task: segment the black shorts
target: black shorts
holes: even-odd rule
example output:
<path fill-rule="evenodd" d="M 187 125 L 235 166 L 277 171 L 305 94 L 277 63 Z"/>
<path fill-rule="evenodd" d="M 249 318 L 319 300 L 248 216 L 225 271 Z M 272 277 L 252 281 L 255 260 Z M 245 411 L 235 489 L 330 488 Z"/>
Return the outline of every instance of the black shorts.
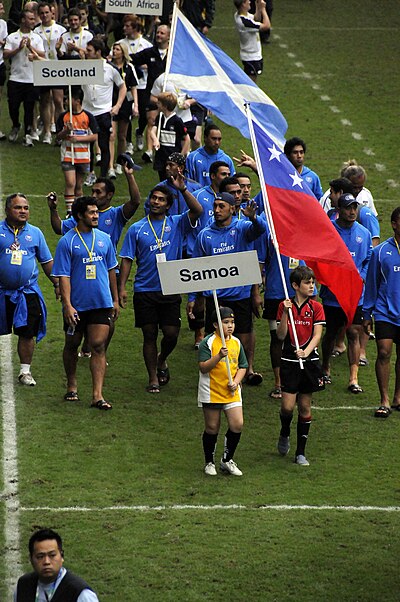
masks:
<path fill-rule="evenodd" d="M 140 292 L 133 295 L 133 303 L 135 318 L 135 326 L 141 328 L 149 324 L 158 324 L 159 327 L 166 326 L 171 326 L 180 327 L 181 323 L 180 311 L 181 299 L 181 295 L 164 295 L 160 292 Z"/>
<path fill-rule="evenodd" d="M 28 315 L 27 320 L 27 325 L 13 329 L 13 319 L 16 305 L 10 301 L 10 297 L 6 295 L 5 297 L 7 328 L 9 334 L 13 330 L 15 334 L 24 338 L 32 338 L 37 336 L 39 330 L 42 314 L 40 301 L 38 296 L 36 293 L 30 294 L 24 294 L 27 305 L 27 311 Z"/>
<path fill-rule="evenodd" d="M 252 306 L 251 297 L 240 300 L 234 300 L 222 298 L 219 299 L 219 306 L 229 307 L 233 310 L 235 318 L 235 330 L 234 334 L 245 334 L 253 332 Z M 205 330 L 206 334 L 214 332 L 215 328 L 212 322 L 212 315 L 215 309 L 215 306 L 213 297 L 206 297 L 205 326 Z"/>
<path fill-rule="evenodd" d="M 110 325 L 111 319 L 111 308 L 100 308 L 91 310 L 79 312 L 79 320 L 76 325 L 75 330 L 77 332 L 85 332 L 87 326 L 93 324 L 99 324 Z M 64 320 L 63 329 L 66 333 L 69 327 L 69 326 Z"/>
<path fill-rule="evenodd" d="M 243 65 L 244 72 L 249 76 L 254 75 L 259 75 L 262 73 L 263 69 L 263 61 L 262 59 L 258 61 L 242 61 Z"/>
<path fill-rule="evenodd" d="M 147 111 L 145 112 L 153 111 L 157 111 L 158 109 L 157 104 L 152 102 L 149 100 L 146 104 L 145 110 Z"/>
<path fill-rule="evenodd" d="M 6 66 L 4 62 L 0 65 L 0 87 L 4 86 L 6 79 Z"/>
<path fill-rule="evenodd" d="M 283 299 L 264 299 L 264 308 L 262 317 L 265 319 L 270 320 L 276 320 L 277 316 L 278 309 L 280 304 Z"/>
<path fill-rule="evenodd" d="M 283 392 L 294 394 L 298 393 L 307 394 L 323 390 L 325 387 L 324 383 L 322 367 L 319 360 L 303 362 L 304 369 L 301 369 L 299 363 L 294 361 L 286 361 L 282 358 L 281 362 L 280 371 L 281 387 Z"/>
<path fill-rule="evenodd" d="M 207 109 L 203 106 L 198 103 L 191 105 L 190 109 L 192 114 L 193 120 L 197 121 L 197 125 L 202 126 L 203 123 L 207 114 Z"/>
<path fill-rule="evenodd" d="M 116 122 L 121 121 L 129 122 L 132 118 L 132 110 L 133 102 L 126 101 L 126 99 L 125 99 L 117 115 L 112 116 L 112 121 Z"/>
<path fill-rule="evenodd" d="M 324 310 L 326 323 L 326 332 L 337 333 L 344 327 L 347 321 L 346 315 L 341 307 L 325 305 L 323 306 Z M 357 307 L 353 320 L 352 325 L 362 326 L 363 321 L 362 314 L 362 307 L 361 305 Z"/>
<path fill-rule="evenodd" d="M 389 322 L 381 321 L 375 321 L 375 336 L 377 341 L 384 339 L 391 339 L 396 345 L 400 345 L 400 326 L 397 326 Z"/>

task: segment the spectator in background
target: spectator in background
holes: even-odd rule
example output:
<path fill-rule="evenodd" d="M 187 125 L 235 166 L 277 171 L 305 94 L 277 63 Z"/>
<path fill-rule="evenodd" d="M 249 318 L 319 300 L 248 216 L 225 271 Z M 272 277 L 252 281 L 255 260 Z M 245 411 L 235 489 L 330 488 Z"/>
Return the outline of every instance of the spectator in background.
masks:
<path fill-rule="evenodd" d="M 6 20 L 0 19 L 0 103 L 2 97 L 3 89 L 6 79 L 6 66 L 4 62 L 3 55 L 3 50 L 8 32 L 7 31 L 7 25 Z M 0 2 L 0 16 L 4 16 L 4 7 L 2 2 Z M 0 129 L 0 141 L 6 140 L 6 135 Z"/>
<path fill-rule="evenodd" d="M 183 13 L 188 19 L 199 31 L 205 35 L 207 34 L 212 25 L 215 11 L 215 0 L 180 0 L 180 8 Z"/>
<path fill-rule="evenodd" d="M 260 33 L 270 29 L 270 23 L 266 9 L 266 4 L 264 0 L 257 0 L 256 5 L 256 11 L 254 15 L 249 12 L 250 6 L 250 0 L 234 0 L 234 4 L 237 9 L 234 18 L 237 29 L 239 33 L 240 45 L 240 55 L 245 73 L 255 82 L 258 75 L 262 74 L 263 66 L 262 51 L 260 37 Z"/>

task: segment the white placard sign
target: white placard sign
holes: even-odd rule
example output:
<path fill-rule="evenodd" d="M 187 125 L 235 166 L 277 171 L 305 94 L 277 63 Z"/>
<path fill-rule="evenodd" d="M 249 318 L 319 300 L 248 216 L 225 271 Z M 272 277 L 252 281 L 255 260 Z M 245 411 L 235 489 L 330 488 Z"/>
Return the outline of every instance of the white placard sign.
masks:
<path fill-rule="evenodd" d="M 103 60 L 47 60 L 43 61 L 39 60 L 33 61 L 34 86 L 61 86 L 91 84 L 104 84 L 104 77 Z"/>
<path fill-rule="evenodd" d="M 261 277 L 257 253 L 255 250 L 251 251 L 189 259 L 158 262 L 157 267 L 161 283 L 163 295 L 213 290 L 254 284 L 261 282 Z"/>
<path fill-rule="evenodd" d="M 163 0 L 106 0 L 105 5 L 105 13 L 111 13 L 134 14 L 141 15 L 153 15 L 158 16 L 162 14 L 163 6 Z"/>

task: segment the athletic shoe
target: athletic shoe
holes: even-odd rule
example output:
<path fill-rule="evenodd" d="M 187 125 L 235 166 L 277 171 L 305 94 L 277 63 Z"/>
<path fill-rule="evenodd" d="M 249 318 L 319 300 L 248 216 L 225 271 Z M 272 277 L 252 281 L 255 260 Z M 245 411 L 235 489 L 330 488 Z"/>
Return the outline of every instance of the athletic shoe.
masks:
<path fill-rule="evenodd" d="M 31 139 L 34 141 L 39 141 L 39 134 L 37 130 L 32 130 L 30 134 Z"/>
<path fill-rule="evenodd" d="M 19 382 L 23 385 L 30 386 L 34 386 L 36 385 L 36 381 L 33 378 L 31 373 L 29 372 L 27 373 L 21 373 L 18 377 Z"/>
<path fill-rule="evenodd" d="M 283 456 L 287 455 L 290 449 L 290 440 L 289 436 L 286 437 L 281 435 L 280 434 L 277 446 L 278 452 Z"/>
<path fill-rule="evenodd" d="M 142 160 L 146 163 L 152 163 L 152 151 L 147 151 L 142 154 Z"/>
<path fill-rule="evenodd" d="M 136 148 L 139 150 L 143 150 L 144 146 L 144 140 L 143 135 L 138 133 L 138 131 L 137 129 L 135 134 L 136 136 Z"/>
<path fill-rule="evenodd" d="M 297 457 L 296 455 L 294 462 L 299 465 L 305 466 L 309 466 L 309 462 L 308 461 L 304 455 L 298 455 Z"/>
<path fill-rule="evenodd" d="M 34 146 L 33 141 L 31 135 L 28 134 L 24 136 L 22 144 L 25 147 L 32 147 Z"/>
<path fill-rule="evenodd" d="M 56 127 L 55 123 L 52 123 L 50 129 L 51 133 L 56 133 Z"/>
<path fill-rule="evenodd" d="M 85 181 L 84 180 L 84 185 L 89 187 L 93 185 L 96 181 L 96 175 L 94 172 L 90 172 L 87 177 Z"/>
<path fill-rule="evenodd" d="M 222 472 L 228 473 L 235 476 L 242 476 L 242 472 L 238 467 L 237 465 L 232 459 L 226 462 L 224 462 L 221 458 L 220 464 L 220 468 Z"/>
<path fill-rule="evenodd" d="M 19 127 L 13 127 L 8 137 L 9 142 L 16 142 L 20 129 L 21 126 L 17 126 Z"/>
<path fill-rule="evenodd" d="M 122 167 L 118 162 L 115 167 L 115 172 L 117 175 L 121 175 L 123 172 Z"/>
<path fill-rule="evenodd" d="M 126 146 L 126 153 L 133 155 L 134 153 L 134 148 L 132 142 L 128 142 Z"/>
<path fill-rule="evenodd" d="M 95 158 L 95 162 L 96 166 L 99 166 L 101 163 L 101 154 L 99 153 L 97 153 Z"/>
<path fill-rule="evenodd" d="M 87 352 L 79 351 L 78 356 L 80 358 L 91 358 L 91 352 Z"/>
<path fill-rule="evenodd" d="M 38 122 L 37 130 L 38 136 L 41 136 L 43 132 L 44 127 L 43 123 L 41 119 L 39 119 Z"/>
<path fill-rule="evenodd" d="M 110 179 L 116 179 L 116 173 L 114 169 L 112 168 L 110 168 L 107 173 L 107 177 Z"/>
<path fill-rule="evenodd" d="M 7 137 L 6 134 L 4 134 L 0 129 L 0 141 L 6 140 Z"/>
<path fill-rule="evenodd" d="M 50 132 L 44 134 L 42 142 L 44 143 L 42 144 L 46 144 L 50 145 L 52 142 L 52 137 Z"/>
<path fill-rule="evenodd" d="M 204 468 L 204 473 L 207 475 L 212 476 L 216 476 L 217 474 L 216 468 L 214 463 L 210 462 L 206 464 Z"/>

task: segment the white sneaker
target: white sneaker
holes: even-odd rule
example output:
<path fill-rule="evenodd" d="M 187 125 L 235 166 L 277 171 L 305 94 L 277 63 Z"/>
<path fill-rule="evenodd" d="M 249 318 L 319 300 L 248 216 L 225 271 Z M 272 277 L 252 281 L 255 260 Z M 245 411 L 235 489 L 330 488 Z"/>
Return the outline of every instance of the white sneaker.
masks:
<path fill-rule="evenodd" d="M 50 145 L 52 142 L 52 137 L 50 132 L 44 134 L 42 142 L 44 143 L 42 144 L 46 144 Z"/>
<path fill-rule="evenodd" d="M 0 129 L 0 141 L 6 140 L 7 137 L 6 134 L 4 134 Z"/>
<path fill-rule="evenodd" d="M 33 378 L 31 373 L 30 372 L 28 373 L 21 373 L 18 377 L 19 382 L 23 385 L 30 386 L 34 386 L 36 385 L 36 381 Z"/>
<path fill-rule="evenodd" d="M 93 186 L 93 185 L 96 181 L 96 175 L 94 172 L 90 172 L 87 177 L 83 184 L 86 186 Z"/>
<path fill-rule="evenodd" d="M 39 134 L 37 130 L 32 130 L 30 136 L 33 141 L 39 141 Z"/>
<path fill-rule="evenodd" d="M 305 466 L 309 466 L 309 462 L 304 455 L 298 455 L 297 457 L 296 455 L 294 462 L 299 465 Z"/>
<path fill-rule="evenodd" d="M 206 464 L 204 468 L 204 473 L 207 475 L 212 476 L 216 476 L 217 474 L 216 468 L 214 463 L 210 462 Z"/>
<path fill-rule="evenodd" d="M 96 166 L 100 165 L 101 161 L 101 154 L 99 153 L 96 154 L 95 162 Z"/>
<path fill-rule="evenodd" d="M 34 146 L 33 141 L 31 135 L 28 134 L 24 136 L 22 144 L 25 147 L 32 147 Z"/>
<path fill-rule="evenodd" d="M 126 146 L 126 153 L 133 155 L 134 151 L 134 148 L 132 142 L 128 142 Z"/>
<path fill-rule="evenodd" d="M 112 168 L 110 168 L 107 173 L 107 177 L 111 179 L 116 179 L 116 173 L 114 169 Z"/>
<path fill-rule="evenodd" d="M 143 150 L 144 146 L 144 140 L 143 135 L 139 134 L 136 129 L 136 146 L 138 150 Z"/>
<path fill-rule="evenodd" d="M 121 175 L 123 172 L 122 167 L 121 165 L 117 163 L 115 167 L 115 172 L 117 175 Z"/>
<path fill-rule="evenodd" d="M 8 136 L 9 143 L 10 142 L 16 142 L 20 129 L 21 126 L 17 126 L 19 127 L 13 127 Z"/>
<path fill-rule="evenodd" d="M 53 133 L 56 133 L 56 125 L 57 124 L 53 123 L 52 122 L 50 130 L 52 134 Z"/>
<path fill-rule="evenodd" d="M 235 476 L 242 476 L 242 472 L 238 467 L 237 465 L 232 459 L 226 462 L 224 462 L 221 458 L 220 464 L 220 468 L 222 472 L 228 473 Z"/>

